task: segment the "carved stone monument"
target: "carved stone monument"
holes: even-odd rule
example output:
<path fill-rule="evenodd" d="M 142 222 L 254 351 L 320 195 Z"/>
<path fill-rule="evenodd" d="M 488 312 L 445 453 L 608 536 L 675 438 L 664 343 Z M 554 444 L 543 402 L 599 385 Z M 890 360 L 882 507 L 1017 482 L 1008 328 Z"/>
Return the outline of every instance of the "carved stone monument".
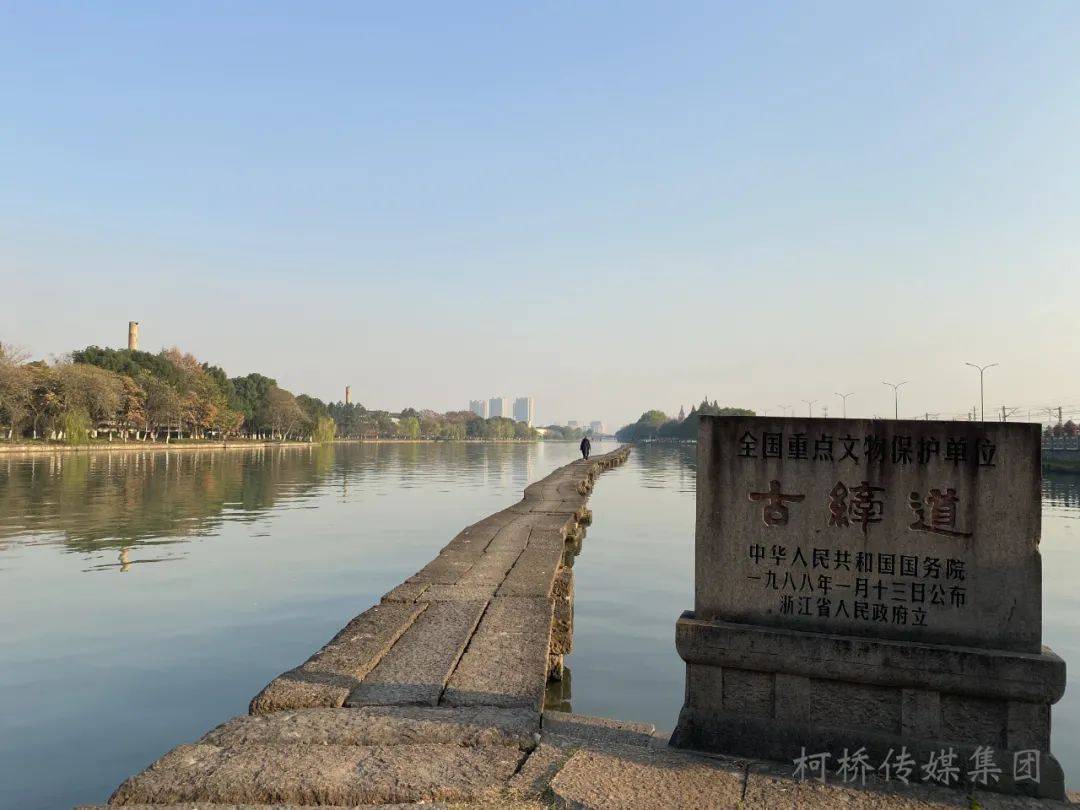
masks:
<path fill-rule="evenodd" d="M 1063 798 L 1062 768 L 1050 754 L 1050 706 L 1064 694 L 1065 663 L 1041 643 L 1040 432 L 1035 424 L 702 416 L 698 443 L 695 605 L 677 621 L 677 649 L 687 666 L 686 697 L 672 745 L 796 763 L 828 753 L 820 762 L 833 771 L 862 749 L 864 767 L 894 778 L 897 757 L 907 764 L 909 780 Z"/>

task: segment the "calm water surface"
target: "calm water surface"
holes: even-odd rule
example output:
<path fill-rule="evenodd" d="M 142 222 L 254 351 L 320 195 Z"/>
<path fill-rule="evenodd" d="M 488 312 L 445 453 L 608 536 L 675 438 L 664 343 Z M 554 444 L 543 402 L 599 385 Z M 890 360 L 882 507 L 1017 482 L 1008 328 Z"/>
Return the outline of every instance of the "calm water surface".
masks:
<path fill-rule="evenodd" d="M 248 700 L 271 678 L 307 657 L 351 618 L 428 561 L 461 527 L 516 500 L 526 484 L 578 455 L 570 444 L 513 445 L 417 444 L 204 452 L 158 452 L 0 459 L 0 807 L 55 808 L 104 799 L 119 782 L 178 743 L 191 741 L 222 720 L 245 711 Z M 637 447 L 626 465 L 604 475 L 591 500 L 595 518 L 577 562 L 575 652 L 567 659 L 570 675 L 548 698 L 579 711 L 673 726 L 682 700 L 683 670 L 673 646 L 675 618 L 692 604 L 694 447 Z M 1074 587 L 1080 567 L 1075 536 L 1080 515 L 1080 478 L 1049 477 L 1044 488 L 1044 640 L 1069 662 L 1080 662 L 1080 600 Z M 1070 672 L 1069 692 L 1055 710 L 1054 749 L 1068 773 L 1080 773 L 1080 686 Z"/>

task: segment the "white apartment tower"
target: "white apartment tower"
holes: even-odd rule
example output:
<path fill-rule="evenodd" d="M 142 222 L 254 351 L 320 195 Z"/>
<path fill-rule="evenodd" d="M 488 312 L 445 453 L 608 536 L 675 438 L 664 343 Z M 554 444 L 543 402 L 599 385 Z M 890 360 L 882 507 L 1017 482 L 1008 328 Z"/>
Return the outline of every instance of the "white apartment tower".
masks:
<path fill-rule="evenodd" d="M 519 397 L 514 401 L 513 410 L 513 417 L 515 421 L 526 423 L 529 427 L 533 427 L 535 416 L 535 401 L 533 397 Z"/>

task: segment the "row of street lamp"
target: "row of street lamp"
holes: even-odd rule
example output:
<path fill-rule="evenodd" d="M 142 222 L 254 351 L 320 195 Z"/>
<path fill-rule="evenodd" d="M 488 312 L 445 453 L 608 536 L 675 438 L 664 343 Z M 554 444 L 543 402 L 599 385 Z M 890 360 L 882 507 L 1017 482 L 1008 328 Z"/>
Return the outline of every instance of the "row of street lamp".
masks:
<path fill-rule="evenodd" d="M 986 370 L 999 364 L 993 363 L 981 366 L 973 363 L 965 362 L 965 365 L 978 369 L 980 376 L 980 421 L 985 421 L 984 376 Z M 894 393 L 894 418 L 898 419 L 898 411 L 899 389 L 910 381 L 905 380 L 898 383 L 894 383 L 887 381 L 882 381 L 884 385 L 891 387 Z M 842 416 L 846 419 L 846 399 L 855 392 L 834 392 L 841 399 L 842 407 Z M 813 417 L 812 409 L 814 404 L 817 404 L 818 400 L 805 400 L 801 400 L 808 406 L 808 416 Z M 791 409 L 791 405 L 778 405 L 785 415 Z"/>

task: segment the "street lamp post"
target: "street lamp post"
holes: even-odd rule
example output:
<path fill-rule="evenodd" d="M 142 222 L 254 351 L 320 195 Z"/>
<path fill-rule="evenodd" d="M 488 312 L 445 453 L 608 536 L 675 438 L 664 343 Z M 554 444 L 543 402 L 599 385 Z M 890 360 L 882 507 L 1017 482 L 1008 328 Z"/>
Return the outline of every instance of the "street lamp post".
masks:
<path fill-rule="evenodd" d="M 838 392 L 834 392 L 837 396 L 841 398 L 842 402 L 842 417 L 846 419 L 846 401 L 847 397 L 852 395 L 853 392 L 843 393 Z"/>
<path fill-rule="evenodd" d="M 898 389 L 909 381 L 905 381 L 895 384 L 883 380 L 883 384 L 884 384 L 893 388 L 894 392 L 894 418 L 898 420 Z"/>
<path fill-rule="evenodd" d="M 984 386 L 984 371 L 999 364 L 997 363 L 992 363 L 984 366 L 980 366 L 976 364 L 965 361 L 965 365 L 975 368 L 979 371 L 980 377 L 980 421 L 985 421 Z"/>
<path fill-rule="evenodd" d="M 789 405 L 781 405 L 776 406 L 781 409 L 783 415 L 786 416 L 788 415 L 788 411 L 793 407 Z"/>
<path fill-rule="evenodd" d="M 812 417 L 812 406 L 818 402 L 817 400 L 801 400 L 808 405 L 808 417 Z"/>

